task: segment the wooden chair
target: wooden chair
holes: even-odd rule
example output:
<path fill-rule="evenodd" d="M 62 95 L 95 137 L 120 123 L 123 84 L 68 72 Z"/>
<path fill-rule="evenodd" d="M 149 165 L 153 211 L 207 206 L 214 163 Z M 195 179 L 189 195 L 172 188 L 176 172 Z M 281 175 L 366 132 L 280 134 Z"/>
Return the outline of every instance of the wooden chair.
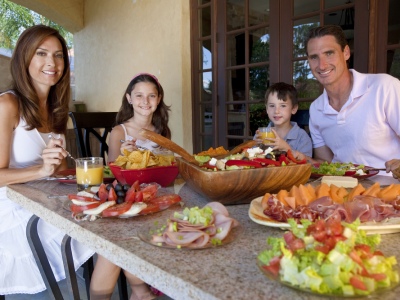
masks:
<path fill-rule="evenodd" d="M 69 112 L 69 115 L 72 120 L 77 141 L 78 157 L 102 156 L 105 161 L 105 153 L 108 153 L 107 137 L 115 123 L 116 116 L 117 112 Z M 100 154 L 92 154 L 93 150 L 91 147 L 91 142 L 93 136 L 99 143 Z"/>
<path fill-rule="evenodd" d="M 69 115 L 72 120 L 77 142 L 78 157 L 102 156 L 105 162 L 105 155 L 108 151 L 107 138 L 113 127 L 116 123 L 116 118 L 117 112 L 69 112 Z M 68 284 L 74 287 L 76 279 L 75 273 L 73 269 L 73 265 L 72 254 L 66 258 L 65 261 Z M 89 289 L 90 281 L 93 270 L 93 258 L 91 258 L 83 265 L 84 271 L 84 275 L 86 286 L 86 290 L 89 298 Z M 124 273 L 121 271 L 118 281 L 118 286 L 120 299 L 128 299 L 128 295 L 126 279 Z M 63 245 L 63 253 L 70 253 L 70 237 L 64 237 L 65 243 Z M 91 146 L 92 136 L 99 142 L 99 154 L 95 153 Z"/>

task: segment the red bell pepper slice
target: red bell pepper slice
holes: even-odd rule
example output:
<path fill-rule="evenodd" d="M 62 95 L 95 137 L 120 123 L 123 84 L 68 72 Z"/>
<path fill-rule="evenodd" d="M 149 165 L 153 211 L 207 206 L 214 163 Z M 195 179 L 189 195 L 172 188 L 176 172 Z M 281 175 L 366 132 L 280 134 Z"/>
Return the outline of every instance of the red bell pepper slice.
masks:
<path fill-rule="evenodd" d="M 278 161 L 272 160 L 274 159 L 262 158 L 254 158 L 253 161 L 255 161 L 259 163 L 264 166 L 270 165 L 277 166 L 281 166 L 281 163 Z"/>
<path fill-rule="evenodd" d="M 252 160 L 228 160 L 225 165 L 227 166 L 231 166 L 246 167 L 260 168 L 262 167 L 260 163 L 256 161 Z"/>
<path fill-rule="evenodd" d="M 287 154 L 287 156 L 289 159 L 297 164 L 306 164 L 307 162 L 306 158 L 305 158 L 301 160 L 297 160 L 294 156 L 292 151 L 290 150 L 292 149 L 288 149 Z"/>
<path fill-rule="evenodd" d="M 290 161 L 285 155 L 280 155 L 278 160 L 281 164 L 282 166 L 283 164 L 287 165 L 291 162 Z"/>

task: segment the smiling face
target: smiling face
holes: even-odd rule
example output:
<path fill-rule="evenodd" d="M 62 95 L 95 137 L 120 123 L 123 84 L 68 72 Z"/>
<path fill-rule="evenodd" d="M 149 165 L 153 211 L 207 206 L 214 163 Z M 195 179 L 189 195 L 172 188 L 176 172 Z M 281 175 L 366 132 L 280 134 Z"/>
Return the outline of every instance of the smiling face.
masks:
<path fill-rule="evenodd" d="M 274 126 L 278 127 L 283 124 L 287 124 L 291 120 L 291 115 L 297 113 L 298 106 L 293 106 L 289 98 L 285 101 L 278 99 L 278 96 L 276 92 L 272 92 L 274 93 L 269 94 L 268 99 L 266 106 L 267 113 L 269 118 L 274 124 Z"/>
<path fill-rule="evenodd" d="M 63 75 L 64 65 L 64 58 L 62 46 L 59 40 L 55 36 L 51 36 L 44 39 L 42 44 L 39 45 L 34 54 L 31 60 L 29 67 L 29 73 L 31 77 L 34 86 L 36 90 L 48 89 L 52 86 L 56 84 Z"/>
<path fill-rule="evenodd" d="M 341 46 L 337 42 L 334 36 L 330 35 L 326 35 L 324 36 L 310 39 L 307 46 L 308 56 L 308 60 L 312 73 L 321 84 L 326 88 L 336 84 L 340 84 L 340 81 L 348 70 L 346 61 L 350 58 L 350 50 L 347 44 L 342 52 Z"/>
<path fill-rule="evenodd" d="M 126 94 L 127 101 L 132 104 L 135 116 L 136 115 L 149 116 L 153 114 L 156 110 L 161 98 L 156 87 L 153 83 L 147 82 L 139 82 L 135 84 L 135 85 L 130 95 Z"/>

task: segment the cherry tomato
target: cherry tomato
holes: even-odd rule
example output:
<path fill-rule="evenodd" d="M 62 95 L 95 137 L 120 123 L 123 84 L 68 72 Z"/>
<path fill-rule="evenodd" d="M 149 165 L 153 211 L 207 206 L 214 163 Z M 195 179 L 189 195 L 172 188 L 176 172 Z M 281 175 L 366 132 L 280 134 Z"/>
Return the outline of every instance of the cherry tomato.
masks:
<path fill-rule="evenodd" d="M 132 203 L 127 202 L 123 202 L 123 203 L 115 205 L 112 206 L 106 209 L 102 212 L 102 216 L 105 217 L 112 217 L 120 215 L 124 213 L 130 209 L 132 205 Z"/>
<path fill-rule="evenodd" d="M 109 192 L 107 190 L 107 186 L 103 183 L 102 183 L 99 188 L 98 194 L 98 198 L 99 196 L 100 200 L 105 201 L 108 199 L 108 194 Z"/>
<path fill-rule="evenodd" d="M 278 257 L 274 257 L 269 263 L 269 265 L 264 265 L 263 268 L 274 276 L 277 276 L 279 272 L 280 266 L 280 258 Z"/>

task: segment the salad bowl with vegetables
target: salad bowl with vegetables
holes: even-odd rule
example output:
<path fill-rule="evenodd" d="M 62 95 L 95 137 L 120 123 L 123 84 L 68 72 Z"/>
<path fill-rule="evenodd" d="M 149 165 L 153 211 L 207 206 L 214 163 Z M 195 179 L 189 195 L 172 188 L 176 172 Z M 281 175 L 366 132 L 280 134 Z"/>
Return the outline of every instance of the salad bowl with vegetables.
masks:
<path fill-rule="evenodd" d="M 386 257 L 376 248 L 380 243 L 380 235 L 368 235 L 362 230 L 358 230 L 359 221 L 350 224 L 331 219 L 327 221 L 319 220 L 313 223 L 307 220 L 302 220 L 303 228 L 298 228 L 294 220 L 290 219 L 291 230 L 285 233 L 283 238 L 268 237 L 267 242 L 269 249 L 262 251 L 258 256 L 258 265 L 264 274 L 270 279 L 277 280 L 290 287 L 308 292 L 327 296 L 354 297 L 366 296 L 384 292 L 397 286 L 399 282 L 399 275 L 395 256 Z"/>

